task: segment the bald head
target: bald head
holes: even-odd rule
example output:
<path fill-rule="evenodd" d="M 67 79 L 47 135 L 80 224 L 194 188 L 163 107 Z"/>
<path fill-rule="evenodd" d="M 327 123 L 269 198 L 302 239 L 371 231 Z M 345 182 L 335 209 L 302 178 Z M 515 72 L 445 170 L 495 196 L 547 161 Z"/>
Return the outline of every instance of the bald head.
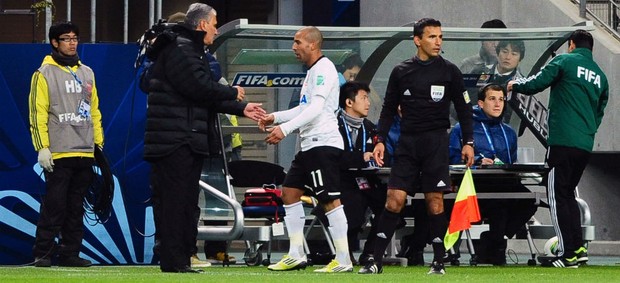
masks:
<path fill-rule="evenodd" d="M 319 29 L 313 26 L 309 26 L 301 28 L 301 29 L 297 32 L 303 34 L 303 36 L 307 41 L 311 43 L 315 43 L 317 48 L 321 49 L 323 39 L 322 34 Z"/>
<path fill-rule="evenodd" d="M 321 33 L 316 27 L 311 26 L 305 27 L 297 31 L 294 37 L 294 42 L 292 48 L 295 54 L 297 59 L 302 62 L 308 66 L 312 66 L 322 55 L 321 48 L 323 38 Z"/>

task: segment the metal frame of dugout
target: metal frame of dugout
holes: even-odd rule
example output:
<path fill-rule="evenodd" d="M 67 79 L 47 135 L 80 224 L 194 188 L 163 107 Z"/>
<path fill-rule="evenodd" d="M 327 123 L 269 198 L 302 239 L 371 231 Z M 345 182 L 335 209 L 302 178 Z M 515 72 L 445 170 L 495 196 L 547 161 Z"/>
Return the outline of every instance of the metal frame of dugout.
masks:
<path fill-rule="evenodd" d="M 292 78 L 302 76 L 306 69 L 295 59 L 291 48 L 294 35 L 302 26 L 249 24 L 247 19 L 239 19 L 225 24 L 218 29 L 219 35 L 209 50 L 215 54 L 221 64 L 223 76 L 232 84 L 245 83 L 247 101 L 262 102 L 265 109 L 269 112 L 287 109 L 302 85 Z M 371 84 L 371 102 L 379 109 L 371 107 L 371 112 L 379 111 L 391 69 L 397 63 L 412 57 L 416 53 L 412 40 L 412 26 L 399 27 L 319 27 L 324 39 L 322 47 L 326 55 L 338 68 L 350 54 L 359 54 L 364 62 L 356 79 Z M 526 47 L 526 55 L 518 65 L 524 76 L 535 74 L 565 44 L 570 33 L 576 29 L 595 30 L 593 23 L 589 21 L 568 27 L 514 28 L 502 29 L 460 28 L 443 27 L 443 57 L 457 64 L 463 59 L 479 52 L 482 40 L 522 40 Z M 247 225 L 235 191 L 231 185 L 226 163 L 222 157 L 222 178 L 226 179 L 225 185 L 217 187 L 204 182 L 200 183 L 201 188 L 219 203 L 213 207 L 202 207 L 202 217 L 208 219 L 214 210 L 220 219 L 228 219 L 229 226 L 198 226 L 198 236 L 199 240 L 221 240 L 272 241 L 271 227 L 267 225 L 251 226 Z M 514 114 L 509 122 L 518 132 L 520 146 L 531 147 L 540 152 L 546 151 L 548 90 L 535 96 L 511 95 L 508 103 Z M 271 162 L 287 168 L 296 151 L 295 134 L 275 146 L 267 146 L 264 141 L 265 133 L 260 132 L 254 122 L 246 118 L 239 118 L 239 126 L 221 126 L 221 134 L 241 133 L 243 140 L 243 157 L 247 159 Z M 466 89 L 473 90 L 485 82 L 481 74 L 464 74 Z M 280 73 L 290 84 L 273 84 Z M 245 74 L 246 78 L 254 76 L 254 80 L 240 80 L 240 74 Z M 245 258 L 246 262 L 255 262 L 256 258 Z M 253 255 L 260 254 L 261 250 L 253 250 Z M 543 158 L 544 154 L 538 154 L 534 158 Z M 531 233 L 538 228 L 530 226 Z M 541 162 L 545 160 L 529 160 L 533 162 Z M 550 235 L 545 232 L 540 237 Z"/>

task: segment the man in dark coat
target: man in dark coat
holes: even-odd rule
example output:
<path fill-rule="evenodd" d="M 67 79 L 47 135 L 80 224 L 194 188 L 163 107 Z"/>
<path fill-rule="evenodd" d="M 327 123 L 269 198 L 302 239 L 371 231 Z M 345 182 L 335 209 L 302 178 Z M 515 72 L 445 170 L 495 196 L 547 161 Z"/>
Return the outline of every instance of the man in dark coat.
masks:
<path fill-rule="evenodd" d="M 157 229 L 161 238 L 160 257 L 160 267 L 163 272 L 200 272 L 190 268 L 190 258 L 195 247 L 197 222 L 195 216 L 199 192 L 198 185 L 204 157 L 220 152 L 219 137 L 215 121 L 218 112 L 242 115 L 258 121 L 265 113 L 260 104 L 240 102 L 245 98 L 244 88 L 224 86 L 214 81 L 204 51 L 205 46 L 212 44 L 217 32 L 216 10 L 205 4 L 193 3 L 187 12 L 185 22 L 174 27 L 158 36 L 148 56 L 155 62 L 149 82 L 149 90 L 145 138 L 144 157 L 151 165 L 151 178 L 154 195 L 157 195 L 158 202 L 154 204 L 154 211 L 159 214 Z"/>

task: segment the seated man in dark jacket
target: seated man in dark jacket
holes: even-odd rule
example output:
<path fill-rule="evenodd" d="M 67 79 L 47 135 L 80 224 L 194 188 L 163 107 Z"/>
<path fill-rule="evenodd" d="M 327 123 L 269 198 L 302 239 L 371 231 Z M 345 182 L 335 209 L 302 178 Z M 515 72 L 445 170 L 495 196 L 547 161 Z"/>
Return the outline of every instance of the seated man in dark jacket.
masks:
<path fill-rule="evenodd" d="M 265 113 L 260 104 L 239 102 L 245 98 L 244 88 L 224 86 L 214 81 L 204 51 L 205 46 L 212 44 L 217 31 L 216 10 L 205 4 L 195 3 L 189 6 L 185 22 L 162 33 L 157 39 L 148 55 L 154 62 L 148 88 L 149 92 L 145 138 L 144 157 L 151 165 L 151 186 L 159 202 L 154 204 L 154 212 L 160 215 L 156 228 L 161 240 L 160 257 L 160 267 L 163 272 L 198 272 L 189 267 L 192 251 L 195 247 L 197 222 L 194 216 L 199 194 L 198 183 L 203 163 L 203 158 L 220 151 L 219 136 L 215 126 L 218 112 L 242 115 L 258 121 Z"/>
<path fill-rule="evenodd" d="M 489 84 L 482 87 L 478 95 L 478 105 L 473 110 L 475 149 L 475 165 L 510 164 L 517 162 L 517 137 L 515 131 L 508 125 L 502 122 L 502 116 L 504 112 L 506 93 L 505 89 L 497 84 Z M 478 251 L 480 263 L 490 263 L 496 265 L 506 265 L 505 251 L 507 243 L 506 239 L 512 238 L 534 214 L 537 208 L 532 199 L 492 199 L 479 201 L 482 217 L 489 219 L 489 232 L 484 232 L 481 238 L 487 248 L 482 251 Z M 493 178 L 473 178 L 477 192 L 530 192 L 518 179 Z M 452 130 L 450 136 L 450 164 L 461 164 L 461 152 L 462 142 L 460 126 L 458 123 Z M 486 253 L 488 258 L 483 257 Z"/>
<path fill-rule="evenodd" d="M 365 260 L 372 254 L 373 244 L 376 237 L 376 221 L 384 206 L 386 197 L 386 189 L 381 184 L 374 172 L 349 170 L 353 168 L 362 168 L 369 167 L 372 162 L 372 153 L 374 146 L 371 139 L 376 133 L 376 126 L 367 118 L 370 106 L 368 95 L 370 90 L 367 84 L 354 81 L 350 81 L 342 85 L 340 91 L 339 104 L 342 109 L 338 115 L 339 129 L 344 141 L 345 148 L 342 157 L 343 170 L 341 174 L 341 197 L 348 223 L 348 241 L 350 251 L 356 249 L 359 242 L 358 236 L 366 222 L 368 207 L 374 215 L 371 222 L 371 229 L 360 258 L 360 264 L 366 264 Z"/>

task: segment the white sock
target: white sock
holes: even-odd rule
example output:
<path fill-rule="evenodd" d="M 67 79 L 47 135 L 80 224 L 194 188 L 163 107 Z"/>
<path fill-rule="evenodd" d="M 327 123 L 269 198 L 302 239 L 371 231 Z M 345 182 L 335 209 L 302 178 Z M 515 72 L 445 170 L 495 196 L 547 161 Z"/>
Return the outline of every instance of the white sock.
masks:
<path fill-rule="evenodd" d="M 303 230 L 305 223 L 305 214 L 301 200 L 299 202 L 288 205 L 283 206 L 287 215 L 284 218 L 285 225 L 289 236 L 290 244 L 288 255 L 293 258 L 297 259 L 301 259 L 305 256 L 304 247 L 304 239 Z"/>
<path fill-rule="evenodd" d="M 335 247 L 336 252 L 335 259 L 343 265 L 352 264 L 349 255 L 349 251 L 347 235 L 348 226 L 346 216 L 343 209 L 343 205 L 341 205 L 326 213 L 328 219 L 330 224 L 329 230 Z"/>

